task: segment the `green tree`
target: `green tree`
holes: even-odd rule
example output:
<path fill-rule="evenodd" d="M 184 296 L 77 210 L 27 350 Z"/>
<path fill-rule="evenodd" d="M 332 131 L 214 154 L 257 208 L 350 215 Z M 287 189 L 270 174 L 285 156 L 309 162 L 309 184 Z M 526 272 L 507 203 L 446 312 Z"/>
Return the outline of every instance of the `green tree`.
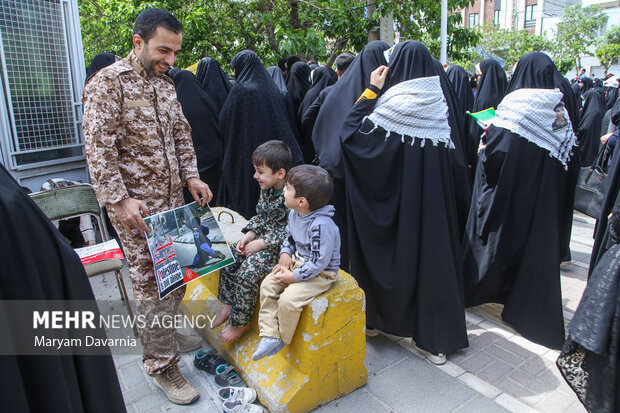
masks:
<path fill-rule="evenodd" d="M 592 55 L 591 48 L 595 44 L 599 30 L 608 22 L 608 16 L 604 13 L 602 8 L 596 5 L 583 7 L 579 4 L 566 7 L 557 28 L 553 51 L 556 61 L 570 61 L 577 75 L 581 64 L 581 55 Z"/>
<path fill-rule="evenodd" d="M 525 30 L 515 30 L 513 31 L 499 28 L 494 25 L 485 25 L 477 30 L 480 36 L 480 40 L 477 47 L 472 51 L 469 60 L 470 64 L 475 64 L 486 58 L 493 56 L 500 58 L 505 61 L 504 65 L 507 70 L 512 69 L 520 57 L 527 53 L 535 51 L 548 51 L 552 46 L 550 42 L 543 37 L 529 33 Z"/>
<path fill-rule="evenodd" d="M 620 26 L 613 26 L 608 29 L 602 39 L 597 42 L 595 53 L 600 62 L 605 68 L 604 72 L 607 74 L 609 67 L 620 59 Z"/>
<path fill-rule="evenodd" d="M 235 54 L 244 49 L 254 50 L 266 65 L 274 64 L 280 57 L 294 54 L 306 58 L 313 58 L 331 65 L 338 54 L 346 50 L 356 52 L 362 49 L 367 42 L 369 30 L 377 26 L 380 17 L 393 13 L 396 25 L 403 38 L 420 40 L 426 43 L 434 55 L 439 55 L 439 5 L 435 0 L 395 1 L 378 0 L 374 2 L 375 11 L 368 16 L 368 0 L 223 0 L 217 1 L 199 0 L 79 0 L 79 7 L 85 58 L 88 63 L 97 52 L 113 51 L 122 56 L 131 50 L 131 31 L 134 20 L 141 11 L 148 7 L 160 7 L 170 11 L 184 24 L 183 50 L 177 61 L 178 67 L 186 67 L 206 56 L 212 56 L 226 66 Z M 461 20 L 458 13 L 449 18 L 449 50 L 454 56 L 475 43 L 477 34 L 456 25 Z M 450 7 L 455 9 L 469 4 L 469 0 L 449 0 Z"/>

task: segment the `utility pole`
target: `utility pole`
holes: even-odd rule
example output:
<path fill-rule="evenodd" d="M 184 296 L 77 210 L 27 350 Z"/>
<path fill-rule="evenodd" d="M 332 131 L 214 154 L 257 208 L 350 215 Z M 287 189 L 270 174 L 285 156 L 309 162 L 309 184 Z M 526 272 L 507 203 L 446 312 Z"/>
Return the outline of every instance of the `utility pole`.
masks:
<path fill-rule="evenodd" d="M 377 27 L 369 31 L 368 38 L 369 41 L 377 40 L 381 40 L 387 42 L 390 46 L 394 46 L 394 28 L 393 15 L 391 14 L 388 16 L 379 18 L 379 23 Z M 374 4 L 374 0 L 366 0 L 368 16 L 372 16 L 376 8 Z"/>
<path fill-rule="evenodd" d="M 447 12 L 448 14 L 447 5 L 447 0 L 441 0 L 441 44 L 440 61 L 442 65 L 447 65 Z M 483 5 L 480 7 L 484 7 L 484 3 Z"/>

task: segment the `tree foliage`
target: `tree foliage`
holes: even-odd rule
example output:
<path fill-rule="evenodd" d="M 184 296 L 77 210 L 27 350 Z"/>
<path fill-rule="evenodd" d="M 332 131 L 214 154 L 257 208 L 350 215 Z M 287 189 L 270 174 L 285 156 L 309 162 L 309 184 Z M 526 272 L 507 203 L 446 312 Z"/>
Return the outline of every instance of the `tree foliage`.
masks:
<path fill-rule="evenodd" d="M 609 67 L 620 59 L 620 26 L 613 26 L 609 29 L 608 29 L 603 37 L 597 44 L 595 51 L 596 56 L 605 69 L 605 73 L 607 74 Z"/>
<path fill-rule="evenodd" d="M 492 24 L 480 27 L 476 31 L 479 35 L 480 39 L 477 47 L 470 50 L 469 54 L 463 59 L 457 60 L 453 63 L 461 65 L 467 70 L 472 70 L 474 65 L 487 58 L 501 58 L 504 62 L 504 67 L 508 72 L 512 69 L 520 57 L 527 53 L 535 51 L 549 51 L 551 47 L 551 43 L 543 37 L 532 34 L 525 30 L 517 30 L 513 31 L 499 28 Z"/>
<path fill-rule="evenodd" d="M 583 55 L 592 55 L 591 47 L 595 45 L 599 30 L 607 23 L 608 17 L 600 6 L 595 5 L 583 7 L 579 4 L 566 7 L 560 21 L 557 26 L 557 30 L 554 42 L 553 53 L 557 61 L 570 61 L 577 75 L 582 62 L 580 58 Z"/>
<path fill-rule="evenodd" d="M 150 0 L 79 0 L 79 8 L 85 58 L 88 63 L 98 52 L 113 51 L 122 56 L 131 50 L 131 35 L 133 23 L 138 14 L 147 7 L 158 7 L 171 11 L 184 25 L 183 50 L 176 63 L 181 67 L 188 66 L 205 56 L 212 56 L 226 66 L 235 54 L 242 50 L 249 49 L 255 51 L 266 65 L 275 64 L 279 57 L 294 55 L 314 59 L 331 64 L 337 55 L 343 51 L 359 52 L 368 42 L 368 32 L 377 26 L 380 17 L 393 13 L 395 24 L 403 39 L 414 39 L 423 41 L 435 56 L 439 56 L 440 3 L 434 0 L 378 0 L 373 3 L 374 11 L 368 16 L 368 0 Z M 468 29 L 456 26 L 461 17 L 458 12 L 449 17 L 449 35 L 448 48 L 449 54 L 459 56 L 463 50 L 476 43 L 478 35 Z M 454 9 L 468 5 L 471 0 L 449 0 L 449 7 Z"/>

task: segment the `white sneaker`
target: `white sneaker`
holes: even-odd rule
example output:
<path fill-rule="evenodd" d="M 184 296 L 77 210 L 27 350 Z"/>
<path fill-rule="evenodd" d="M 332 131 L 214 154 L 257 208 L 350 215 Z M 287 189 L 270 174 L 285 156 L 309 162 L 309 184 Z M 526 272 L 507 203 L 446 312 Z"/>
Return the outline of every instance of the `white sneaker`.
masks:
<path fill-rule="evenodd" d="M 233 401 L 225 401 L 223 404 L 223 408 L 224 412 L 229 413 L 266 413 L 266 410 L 261 406 L 249 403 L 246 403 L 240 400 Z"/>
<path fill-rule="evenodd" d="M 432 363 L 436 365 L 441 365 L 446 363 L 447 359 L 446 355 L 443 353 L 434 354 L 421 348 L 417 346 L 414 340 L 412 338 L 412 345 L 424 356 Z"/>
<path fill-rule="evenodd" d="M 218 389 L 218 397 L 223 401 L 232 401 L 240 400 L 246 403 L 251 403 L 255 401 L 257 396 L 256 392 L 253 388 L 243 387 L 235 387 L 230 386 Z"/>

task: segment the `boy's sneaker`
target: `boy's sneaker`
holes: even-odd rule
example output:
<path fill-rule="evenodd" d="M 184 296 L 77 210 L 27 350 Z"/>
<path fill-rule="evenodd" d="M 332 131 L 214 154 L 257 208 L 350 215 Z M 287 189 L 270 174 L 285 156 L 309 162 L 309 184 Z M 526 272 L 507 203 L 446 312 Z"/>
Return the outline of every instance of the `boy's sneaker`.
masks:
<path fill-rule="evenodd" d="M 179 352 L 183 353 L 199 349 L 202 345 L 202 337 L 195 335 L 185 335 L 175 332 L 175 337 L 178 344 Z"/>
<path fill-rule="evenodd" d="M 432 363 L 436 365 L 442 365 L 446 363 L 447 359 L 447 358 L 444 353 L 441 353 L 435 354 L 425 350 L 418 347 L 413 339 L 412 338 L 412 343 L 416 350 L 417 350 L 424 356 Z"/>
<path fill-rule="evenodd" d="M 242 400 L 233 400 L 231 401 L 225 401 L 222 405 L 224 412 L 229 413 L 264 413 L 267 411 L 261 406 L 257 405 L 241 401 Z"/>
<path fill-rule="evenodd" d="M 181 373 L 177 365 L 175 365 L 169 368 L 162 374 L 154 377 L 154 384 L 162 390 L 170 401 L 174 403 L 183 405 L 190 404 L 199 398 L 199 394 L 197 390 Z"/>
<path fill-rule="evenodd" d="M 278 338 L 266 337 L 262 337 L 256 350 L 252 357 L 253 361 L 257 361 L 263 358 L 263 357 L 272 355 L 271 353 L 275 350 L 279 351 L 283 346 L 282 340 Z M 278 348 L 281 344 L 282 346 Z"/>

